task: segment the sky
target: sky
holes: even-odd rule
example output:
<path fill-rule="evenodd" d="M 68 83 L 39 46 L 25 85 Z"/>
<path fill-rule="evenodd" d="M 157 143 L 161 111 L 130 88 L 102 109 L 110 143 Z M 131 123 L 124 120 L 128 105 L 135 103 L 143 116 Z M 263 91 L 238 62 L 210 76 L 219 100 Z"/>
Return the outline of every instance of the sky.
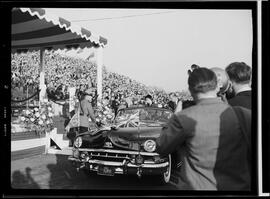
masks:
<path fill-rule="evenodd" d="M 237 61 L 245 62 L 252 67 L 252 16 L 250 10 L 212 10 L 203 9 L 199 10 L 185 9 L 63 9 L 45 9 L 50 13 L 64 18 L 75 24 L 83 27 L 98 35 L 105 37 L 108 41 L 103 54 L 103 63 L 109 71 L 116 72 L 130 77 L 149 86 L 155 86 L 164 89 L 168 92 L 175 91 L 187 90 L 187 71 L 192 64 L 196 64 L 200 66 L 209 68 L 214 67 L 224 68 L 231 63 Z M 89 49 L 78 55 L 82 57 L 87 57 L 92 50 Z M 66 55 L 75 54 L 72 51 Z"/>

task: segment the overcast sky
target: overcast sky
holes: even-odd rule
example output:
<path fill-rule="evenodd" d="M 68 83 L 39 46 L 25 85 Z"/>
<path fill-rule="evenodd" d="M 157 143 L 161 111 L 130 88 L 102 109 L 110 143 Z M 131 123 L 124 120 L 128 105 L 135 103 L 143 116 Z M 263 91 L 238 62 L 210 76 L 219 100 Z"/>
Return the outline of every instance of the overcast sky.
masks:
<path fill-rule="evenodd" d="M 46 9 L 53 13 L 106 38 L 108 43 L 104 50 L 104 64 L 108 70 L 128 76 L 147 85 L 160 87 L 168 91 L 179 91 L 187 89 L 187 71 L 190 65 L 195 64 L 204 67 L 218 67 L 225 68 L 229 63 L 237 61 L 242 61 L 251 66 L 252 60 L 252 18 L 251 11 L 247 10 L 213 10 L 169 9 Z"/>

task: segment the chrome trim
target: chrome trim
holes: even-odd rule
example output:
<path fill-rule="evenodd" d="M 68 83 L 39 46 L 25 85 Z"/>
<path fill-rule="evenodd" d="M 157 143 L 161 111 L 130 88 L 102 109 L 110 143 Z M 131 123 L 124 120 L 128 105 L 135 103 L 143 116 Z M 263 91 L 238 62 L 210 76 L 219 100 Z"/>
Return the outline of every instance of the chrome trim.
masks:
<path fill-rule="evenodd" d="M 91 163 L 94 164 L 98 164 L 110 166 L 123 166 L 123 163 L 121 162 L 115 162 L 107 161 L 95 160 L 91 160 L 91 159 L 88 161 L 91 165 Z"/>
<path fill-rule="evenodd" d="M 82 162 L 78 159 L 73 157 L 68 157 L 68 160 L 71 161 Z"/>
<path fill-rule="evenodd" d="M 167 166 L 170 164 L 167 162 L 163 163 L 155 164 L 145 164 L 137 165 L 130 163 L 127 164 L 128 167 L 133 167 L 138 168 L 136 167 L 149 168 L 162 168 Z M 120 162 L 103 161 L 99 160 L 90 160 L 87 162 L 94 164 L 99 164 L 109 166 L 124 166 L 124 164 Z"/>
<path fill-rule="evenodd" d="M 154 164 L 155 162 L 154 161 L 144 160 L 144 163 L 147 164 Z"/>
<path fill-rule="evenodd" d="M 159 155 L 158 153 L 146 152 L 140 152 L 140 153 L 137 151 L 125 151 L 119 150 L 103 149 L 90 149 L 82 148 L 78 148 L 79 151 L 97 152 L 102 152 L 115 153 L 128 154 L 132 155 L 136 155 L 140 154 L 146 156 L 155 156 Z"/>
<path fill-rule="evenodd" d="M 126 165 L 129 167 L 135 167 L 138 168 L 136 167 L 149 168 L 162 168 L 167 166 L 170 164 L 167 162 L 163 163 L 155 164 L 146 164 L 136 165 L 129 163 Z"/>
<path fill-rule="evenodd" d="M 124 156 L 126 157 L 122 157 L 109 155 L 108 154 L 107 152 L 106 155 L 101 155 L 89 154 L 93 157 L 101 157 L 110 158 L 123 159 L 132 159 L 130 157 Z"/>

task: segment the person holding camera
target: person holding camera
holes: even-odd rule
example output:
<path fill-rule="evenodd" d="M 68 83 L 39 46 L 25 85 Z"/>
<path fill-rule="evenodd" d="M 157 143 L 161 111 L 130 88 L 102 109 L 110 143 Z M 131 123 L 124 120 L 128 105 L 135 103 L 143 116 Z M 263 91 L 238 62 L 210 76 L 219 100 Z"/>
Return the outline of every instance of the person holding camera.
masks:
<path fill-rule="evenodd" d="M 167 124 L 162 130 L 160 137 L 157 140 L 157 151 L 163 158 L 177 149 L 181 148 L 180 154 L 183 164 L 178 173 L 179 176 L 178 189 L 205 190 L 250 190 L 250 184 L 251 178 L 250 174 L 249 149 L 249 144 L 243 135 L 243 124 L 247 132 L 246 131 L 247 139 L 250 139 L 251 123 L 251 112 L 247 109 L 241 108 L 244 123 L 241 123 L 232 107 L 222 100 L 217 94 L 220 89 L 218 85 L 217 77 L 211 69 L 196 67 L 189 71 L 188 84 L 190 92 L 196 104 L 172 115 Z"/>

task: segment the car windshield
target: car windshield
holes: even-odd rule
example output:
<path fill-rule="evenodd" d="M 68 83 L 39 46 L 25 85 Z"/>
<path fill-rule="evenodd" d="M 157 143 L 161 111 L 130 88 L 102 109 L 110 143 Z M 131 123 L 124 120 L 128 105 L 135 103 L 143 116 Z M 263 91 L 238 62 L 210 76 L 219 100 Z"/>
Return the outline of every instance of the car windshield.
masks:
<path fill-rule="evenodd" d="M 156 126 L 160 126 L 168 121 L 169 118 L 171 117 L 172 113 L 170 110 L 155 108 L 148 108 L 144 107 L 144 108 L 121 109 L 118 113 L 115 118 L 115 123 L 118 124 L 122 122 L 127 122 L 131 121 L 134 122 L 138 122 L 141 124 L 139 125 Z"/>

